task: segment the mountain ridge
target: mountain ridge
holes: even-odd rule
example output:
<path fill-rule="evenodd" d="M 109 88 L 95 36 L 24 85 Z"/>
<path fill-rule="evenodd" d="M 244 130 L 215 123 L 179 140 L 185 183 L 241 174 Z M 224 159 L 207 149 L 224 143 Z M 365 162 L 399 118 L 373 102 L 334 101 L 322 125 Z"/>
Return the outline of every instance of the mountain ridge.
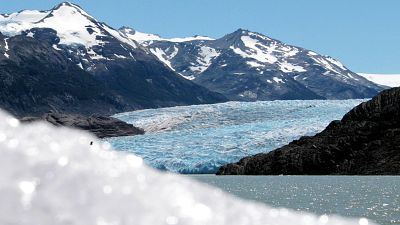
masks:
<path fill-rule="evenodd" d="M 188 39 L 183 42 L 175 42 L 171 39 L 151 40 L 141 40 L 141 44 L 145 46 L 164 63 L 182 76 L 214 91 L 222 93 L 231 100 L 242 100 L 247 101 L 285 99 L 332 99 L 365 98 L 372 97 L 384 88 L 371 82 L 351 71 L 340 62 L 329 56 L 320 55 L 310 50 L 287 44 L 259 33 L 240 28 L 234 32 L 217 39 L 193 40 Z M 296 95 L 301 88 L 300 95 Z"/>

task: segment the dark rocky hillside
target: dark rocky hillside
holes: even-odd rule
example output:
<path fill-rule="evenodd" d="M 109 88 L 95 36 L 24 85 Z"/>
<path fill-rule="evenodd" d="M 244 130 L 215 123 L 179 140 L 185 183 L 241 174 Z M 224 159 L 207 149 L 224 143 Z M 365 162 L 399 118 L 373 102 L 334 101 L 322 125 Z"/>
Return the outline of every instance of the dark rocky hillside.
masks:
<path fill-rule="evenodd" d="M 132 124 L 129 124 L 115 118 L 96 115 L 88 116 L 88 117 L 80 115 L 66 114 L 53 112 L 44 114 L 42 117 L 25 117 L 20 120 L 26 123 L 40 121 L 45 121 L 53 125 L 58 126 L 64 126 L 88 131 L 100 138 L 139 135 L 144 134 L 144 130 L 133 126 Z"/>
<path fill-rule="evenodd" d="M 264 153 L 244 158 L 238 162 L 221 167 L 218 172 L 219 175 L 278 175 L 282 174 L 291 175 L 400 175 L 400 88 L 393 88 L 382 92 L 371 100 L 356 107 L 346 114 L 341 121 L 334 121 L 322 132 L 312 137 L 303 137 L 283 147 L 268 153 Z"/>

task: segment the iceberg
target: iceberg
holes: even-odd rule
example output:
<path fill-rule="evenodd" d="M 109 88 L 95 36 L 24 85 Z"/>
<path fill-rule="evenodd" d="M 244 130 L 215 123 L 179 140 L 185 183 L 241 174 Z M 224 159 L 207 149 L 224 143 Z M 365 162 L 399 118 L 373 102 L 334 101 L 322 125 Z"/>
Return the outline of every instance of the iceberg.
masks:
<path fill-rule="evenodd" d="M 21 225 L 39 224 L 44 225 L 169 225 L 177 224 L 188 225 L 254 225 L 264 224 L 287 225 L 293 224 L 316 225 L 333 225 L 368 224 L 368 219 L 345 219 L 340 217 L 324 215 L 320 216 L 283 209 L 273 208 L 263 205 L 238 199 L 225 193 L 220 190 L 194 181 L 176 174 L 163 173 L 146 166 L 141 158 L 134 155 L 112 150 L 111 145 L 85 132 L 66 128 L 58 128 L 44 123 L 22 124 L 16 119 L 0 111 L 0 224 Z"/>

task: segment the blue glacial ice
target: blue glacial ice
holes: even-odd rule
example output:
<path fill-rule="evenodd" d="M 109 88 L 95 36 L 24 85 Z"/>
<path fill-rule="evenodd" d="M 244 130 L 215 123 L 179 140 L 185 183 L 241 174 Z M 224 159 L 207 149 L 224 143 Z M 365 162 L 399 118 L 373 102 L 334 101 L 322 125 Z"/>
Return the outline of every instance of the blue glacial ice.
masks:
<path fill-rule="evenodd" d="M 147 134 L 140 136 L 112 138 L 108 140 L 116 150 L 134 153 L 143 158 L 145 162 L 151 166 L 159 169 L 182 173 L 214 173 L 218 167 L 227 163 L 235 162 L 245 156 L 270 151 L 288 143 L 293 140 L 305 135 L 312 135 L 324 129 L 332 120 L 339 119 L 349 110 L 365 100 L 296 100 L 292 101 L 235 102 L 207 105 L 185 106 L 166 108 L 143 110 L 118 114 L 115 117 L 145 129 Z"/>
<path fill-rule="evenodd" d="M 48 225 L 152 225 L 245 225 L 264 224 L 287 225 L 346 225 L 369 224 L 366 218 L 354 219 L 345 219 L 335 216 L 324 215 L 320 216 L 281 208 L 274 208 L 260 204 L 238 199 L 225 193 L 220 190 L 197 182 L 186 177 L 175 174 L 162 173 L 143 165 L 142 159 L 134 155 L 112 150 L 110 144 L 104 143 L 86 132 L 64 128 L 58 128 L 45 123 L 21 125 L 18 120 L 0 112 L 0 225 L 29 225 L 33 224 Z M 94 141 L 93 146 L 89 145 L 89 141 Z"/>

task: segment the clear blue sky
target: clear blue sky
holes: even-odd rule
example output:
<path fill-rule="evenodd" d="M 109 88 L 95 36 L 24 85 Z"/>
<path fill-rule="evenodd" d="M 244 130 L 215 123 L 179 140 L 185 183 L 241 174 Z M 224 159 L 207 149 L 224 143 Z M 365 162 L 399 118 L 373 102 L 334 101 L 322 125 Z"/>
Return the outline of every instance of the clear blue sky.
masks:
<path fill-rule="evenodd" d="M 262 33 L 290 44 L 302 47 L 337 58 L 355 72 L 382 73 L 400 73 L 400 0 L 110 0 L 72 0 L 71 2 L 81 5 L 86 11 L 101 21 L 115 27 L 126 25 L 144 32 L 155 33 L 165 37 L 191 36 L 198 34 L 218 38 L 239 28 L 243 28 Z M 22 9 L 48 9 L 61 2 L 53 0 L 0 0 L 2 13 L 18 11 Z"/>

